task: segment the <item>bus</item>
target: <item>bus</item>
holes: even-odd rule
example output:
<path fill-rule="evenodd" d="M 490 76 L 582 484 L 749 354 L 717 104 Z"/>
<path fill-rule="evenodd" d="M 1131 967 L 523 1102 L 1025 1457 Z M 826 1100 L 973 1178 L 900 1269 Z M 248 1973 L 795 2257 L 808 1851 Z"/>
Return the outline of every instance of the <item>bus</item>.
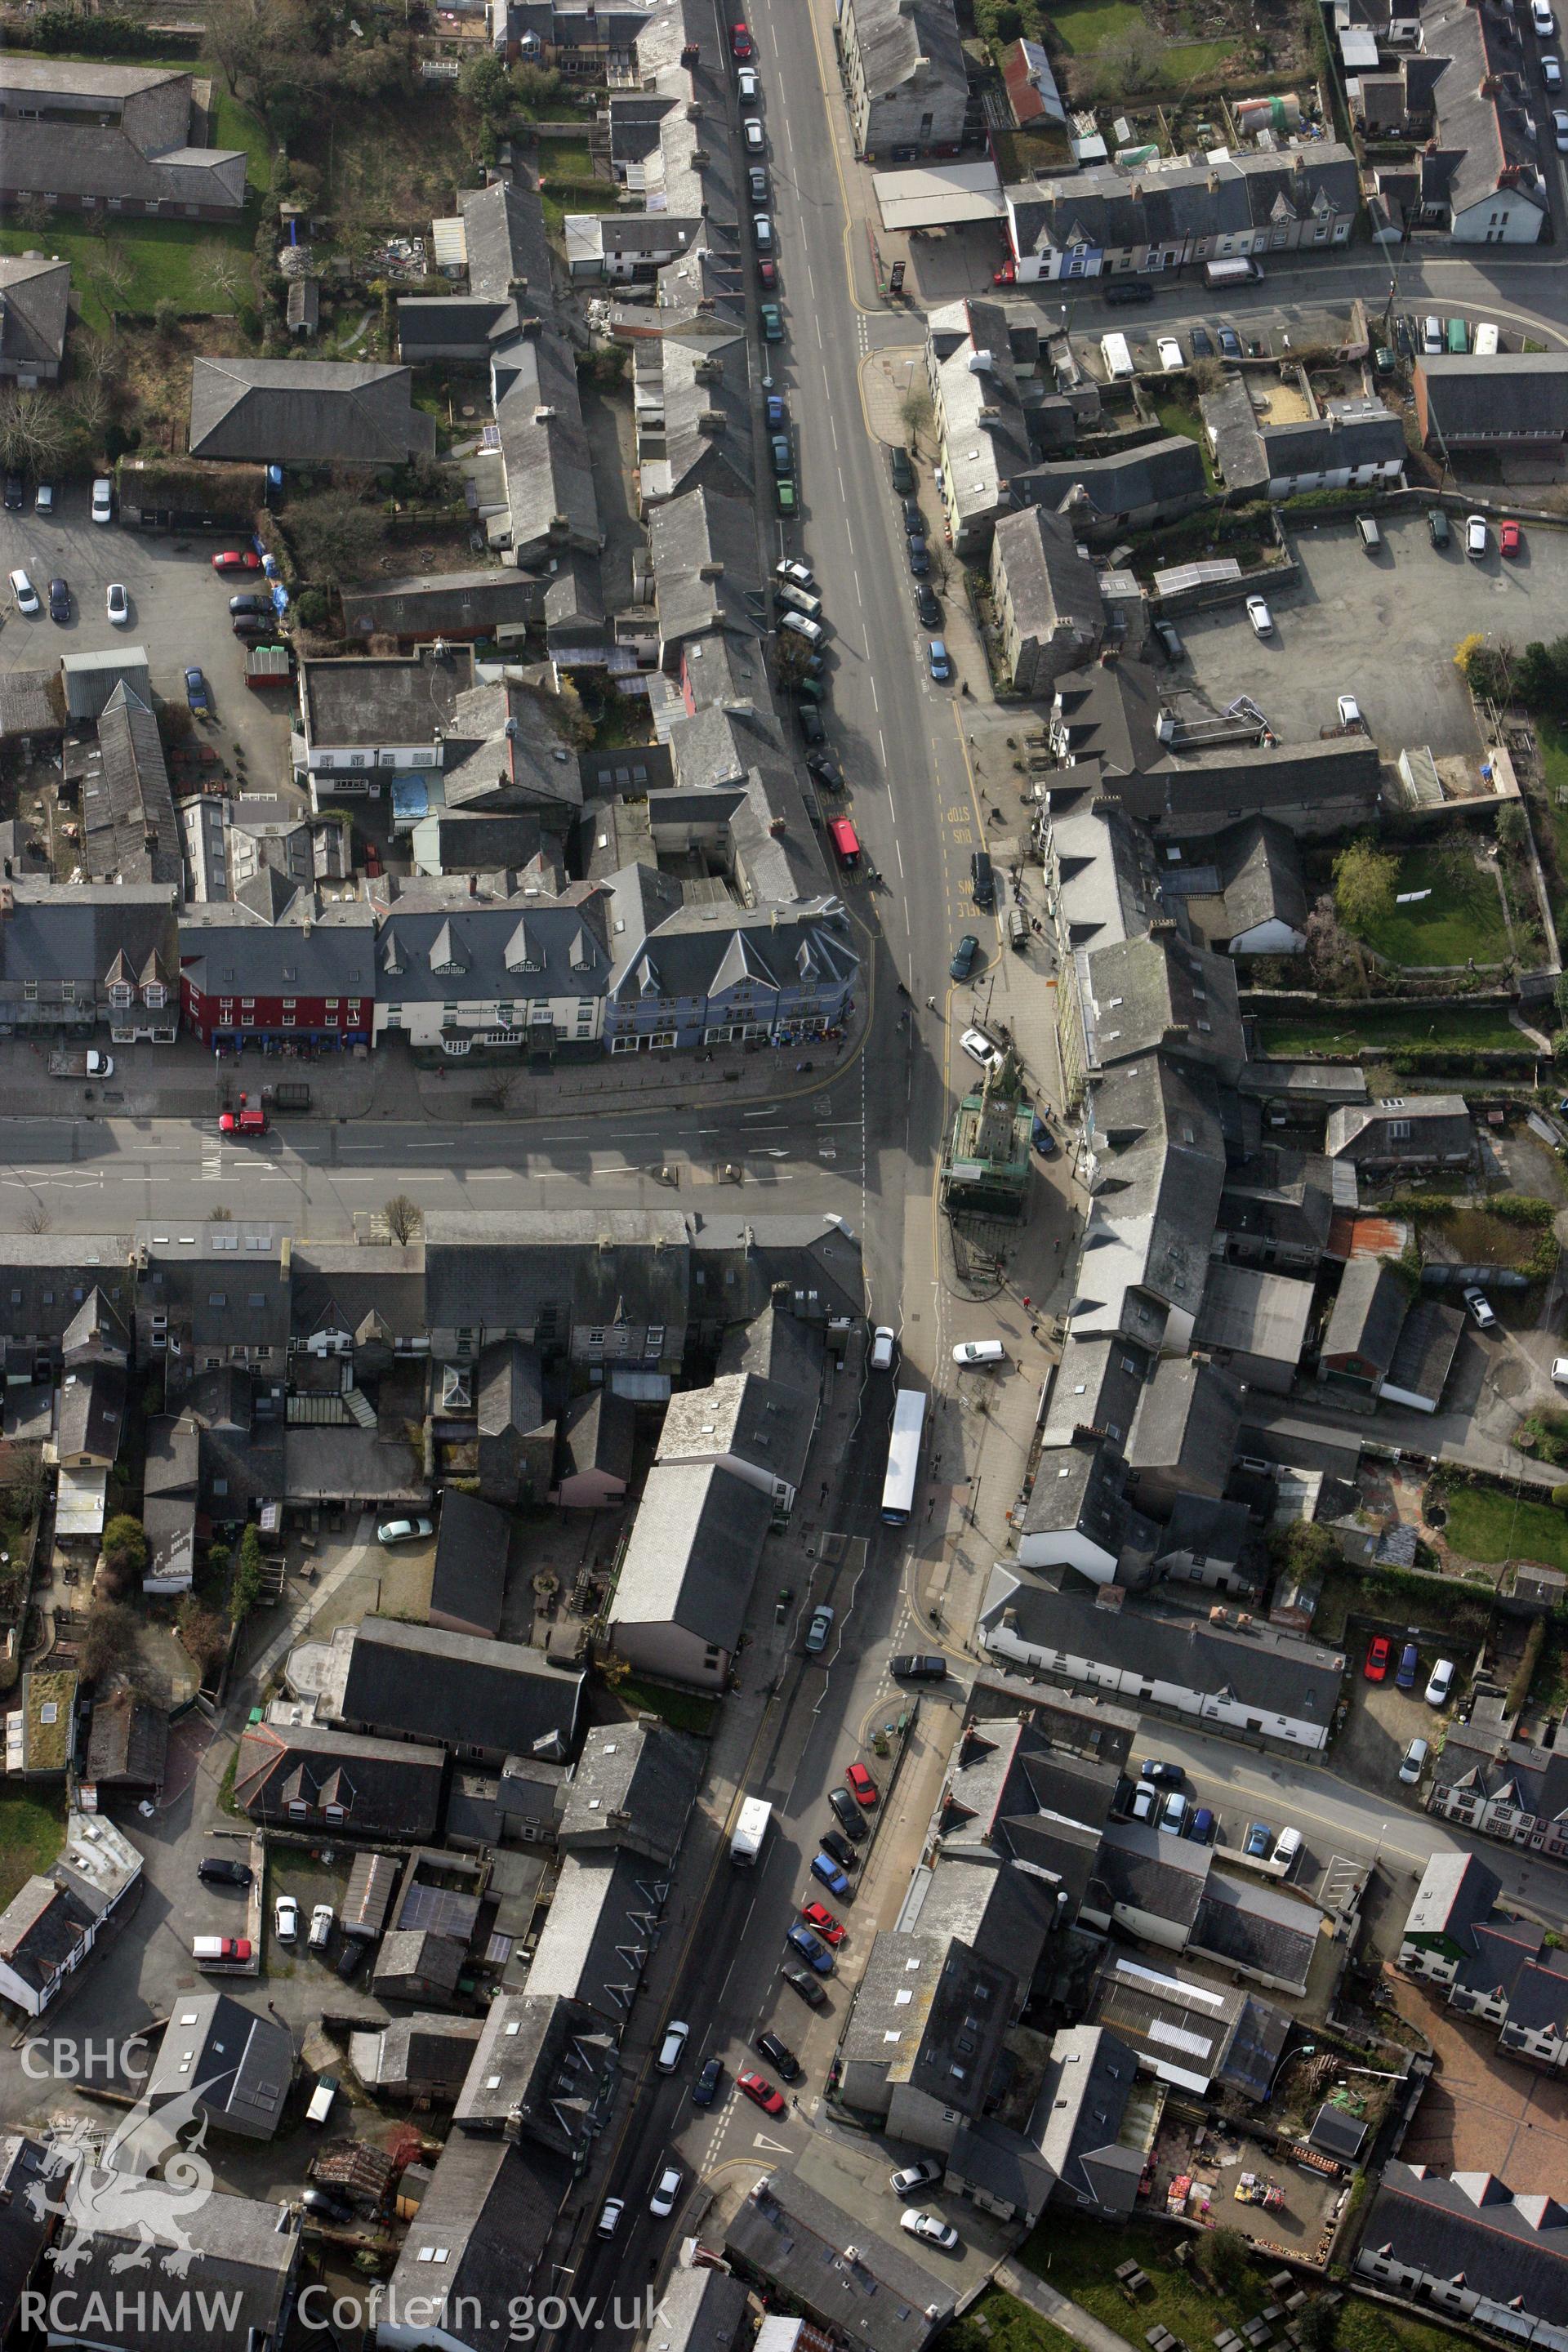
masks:
<path fill-rule="evenodd" d="M 897 1392 L 881 1507 L 882 1522 L 890 1526 L 902 1526 L 908 1521 L 914 1504 L 917 1472 L 926 1410 L 925 1395 L 911 1390 L 900 1389 Z"/>

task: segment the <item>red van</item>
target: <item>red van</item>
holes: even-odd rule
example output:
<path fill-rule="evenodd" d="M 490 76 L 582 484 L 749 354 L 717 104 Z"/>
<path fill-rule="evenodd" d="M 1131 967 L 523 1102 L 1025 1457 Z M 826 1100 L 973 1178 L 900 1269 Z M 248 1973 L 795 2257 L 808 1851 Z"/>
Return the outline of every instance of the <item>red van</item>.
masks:
<path fill-rule="evenodd" d="M 858 867 L 860 857 L 860 846 L 852 824 L 846 817 L 830 820 L 827 829 L 839 862 L 847 869 L 853 870 Z"/>

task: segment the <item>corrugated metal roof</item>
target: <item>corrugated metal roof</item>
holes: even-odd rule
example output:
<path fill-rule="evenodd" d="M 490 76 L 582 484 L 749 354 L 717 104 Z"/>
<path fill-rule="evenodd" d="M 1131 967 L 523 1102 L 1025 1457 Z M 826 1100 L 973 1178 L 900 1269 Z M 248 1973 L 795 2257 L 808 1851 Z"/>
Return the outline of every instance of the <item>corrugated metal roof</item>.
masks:
<path fill-rule="evenodd" d="M 432 225 L 434 259 L 437 271 L 466 270 L 468 264 L 465 221 L 461 215 L 433 219 Z"/>

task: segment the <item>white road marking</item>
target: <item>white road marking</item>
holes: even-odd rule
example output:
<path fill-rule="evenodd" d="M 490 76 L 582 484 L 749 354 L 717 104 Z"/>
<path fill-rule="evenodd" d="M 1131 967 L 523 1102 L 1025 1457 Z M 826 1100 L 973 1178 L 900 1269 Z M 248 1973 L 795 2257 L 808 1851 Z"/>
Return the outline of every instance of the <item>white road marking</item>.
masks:
<path fill-rule="evenodd" d="M 895 854 L 901 880 L 904 877 L 904 870 L 901 854 L 901 845 L 895 833 Z"/>

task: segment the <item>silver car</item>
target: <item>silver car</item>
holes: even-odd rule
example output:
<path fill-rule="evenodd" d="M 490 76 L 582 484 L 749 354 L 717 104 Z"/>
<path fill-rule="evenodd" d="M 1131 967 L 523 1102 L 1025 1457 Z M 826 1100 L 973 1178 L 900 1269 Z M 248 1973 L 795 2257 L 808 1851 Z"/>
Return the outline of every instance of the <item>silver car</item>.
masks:
<path fill-rule="evenodd" d="M 820 1604 L 813 1612 L 804 1641 L 804 1647 L 807 1654 L 819 1654 L 826 1647 L 835 1619 L 835 1611 L 828 1604 Z"/>

